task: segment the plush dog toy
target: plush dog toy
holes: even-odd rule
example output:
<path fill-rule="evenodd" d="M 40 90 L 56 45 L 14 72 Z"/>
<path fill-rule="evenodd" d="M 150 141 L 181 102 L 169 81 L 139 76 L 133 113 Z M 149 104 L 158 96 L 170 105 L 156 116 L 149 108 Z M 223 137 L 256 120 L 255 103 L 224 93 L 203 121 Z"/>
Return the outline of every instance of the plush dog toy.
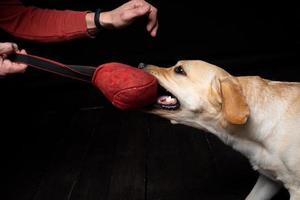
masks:
<path fill-rule="evenodd" d="M 36 56 L 30 55 L 17 54 L 11 59 L 15 62 L 20 62 L 39 69 L 66 77 L 75 79 L 91 83 L 98 88 L 111 103 L 118 108 L 124 110 L 137 109 L 146 106 L 155 102 L 157 94 L 157 79 L 153 76 L 141 70 L 122 63 L 109 63 L 103 64 L 96 68 L 88 66 L 68 65 L 63 64 L 47 59 Z"/>

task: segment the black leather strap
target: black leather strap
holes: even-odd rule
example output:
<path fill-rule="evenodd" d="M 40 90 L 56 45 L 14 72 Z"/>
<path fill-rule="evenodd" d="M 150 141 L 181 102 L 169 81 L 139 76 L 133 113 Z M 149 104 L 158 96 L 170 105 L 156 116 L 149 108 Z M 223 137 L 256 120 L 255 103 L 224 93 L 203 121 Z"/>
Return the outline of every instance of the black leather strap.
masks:
<path fill-rule="evenodd" d="M 15 62 L 18 62 L 23 63 L 35 68 L 49 72 L 60 75 L 66 77 L 87 82 L 91 82 L 92 77 L 94 72 L 96 68 L 94 67 L 89 66 L 71 65 L 65 65 L 61 63 L 47 59 L 41 57 L 30 55 L 18 54 L 14 54 L 10 59 Z"/>
<path fill-rule="evenodd" d="M 100 17 L 101 9 L 97 9 L 95 12 L 94 18 L 94 22 L 96 27 L 98 30 L 99 31 L 103 29 L 103 27 L 100 23 Z"/>

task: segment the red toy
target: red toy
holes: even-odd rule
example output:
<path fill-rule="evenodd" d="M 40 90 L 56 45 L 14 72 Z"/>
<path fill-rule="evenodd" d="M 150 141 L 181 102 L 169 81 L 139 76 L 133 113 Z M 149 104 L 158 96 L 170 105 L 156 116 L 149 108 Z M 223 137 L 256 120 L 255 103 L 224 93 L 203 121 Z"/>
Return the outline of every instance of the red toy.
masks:
<path fill-rule="evenodd" d="M 124 110 L 140 108 L 155 102 L 157 95 L 157 79 L 153 76 L 147 73 L 140 69 L 134 68 L 124 64 L 120 63 L 108 63 L 99 66 L 94 73 L 92 81 L 95 86 L 100 89 L 107 98 L 117 107 Z"/>
<path fill-rule="evenodd" d="M 156 101 L 157 93 L 157 79 L 153 76 L 141 70 L 122 63 L 108 63 L 101 65 L 97 68 L 88 66 L 66 65 L 51 60 L 31 55 L 16 54 L 12 59 L 16 62 L 21 62 L 33 67 L 46 71 L 70 78 L 92 83 L 94 85 L 100 90 L 113 105 L 120 109 L 124 110 L 135 109 L 143 107 L 153 103 Z"/>

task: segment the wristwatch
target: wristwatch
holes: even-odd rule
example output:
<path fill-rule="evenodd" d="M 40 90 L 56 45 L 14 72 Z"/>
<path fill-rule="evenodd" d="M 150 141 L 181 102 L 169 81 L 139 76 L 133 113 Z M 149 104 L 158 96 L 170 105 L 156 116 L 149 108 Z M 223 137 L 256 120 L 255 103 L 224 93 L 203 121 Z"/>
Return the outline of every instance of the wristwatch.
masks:
<path fill-rule="evenodd" d="M 94 21 L 95 27 L 96 28 L 91 28 L 87 29 L 87 31 L 90 36 L 91 37 L 93 38 L 97 36 L 97 35 L 100 31 L 104 30 L 104 28 L 101 24 L 100 21 L 100 17 L 101 9 L 97 9 L 94 13 L 94 18 L 92 20 Z M 91 10 L 90 13 L 92 12 Z"/>
<path fill-rule="evenodd" d="M 105 28 L 101 25 L 100 21 L 100 17 L 101 9 L 98 8 L 95 12 L 94 18 L 94 22 L 97 29 L 99 31 L 103 30 Z"/>

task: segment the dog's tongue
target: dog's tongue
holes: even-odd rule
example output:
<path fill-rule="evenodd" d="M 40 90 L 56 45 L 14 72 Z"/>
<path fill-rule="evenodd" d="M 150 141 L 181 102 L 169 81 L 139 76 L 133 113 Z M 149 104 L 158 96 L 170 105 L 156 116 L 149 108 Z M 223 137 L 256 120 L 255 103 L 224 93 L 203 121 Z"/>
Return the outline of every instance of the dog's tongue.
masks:
<path fill-rule="evenodd" d="M 177 99 L 170 96 L 161 96 L 157 99 L 157 103 L 161 105 L 176 105 L 177 103 Z"/>

